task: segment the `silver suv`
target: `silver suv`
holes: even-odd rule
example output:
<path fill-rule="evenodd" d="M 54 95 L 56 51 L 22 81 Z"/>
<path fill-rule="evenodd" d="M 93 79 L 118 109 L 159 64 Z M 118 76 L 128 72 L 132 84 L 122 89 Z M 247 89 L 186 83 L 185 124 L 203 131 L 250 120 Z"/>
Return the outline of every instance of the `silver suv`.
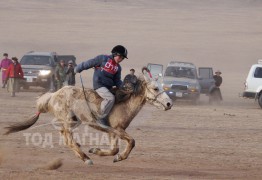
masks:
<path fill-rule="evenodd" d="M 194 101 L 198 101 L 200 94 L 200 90 L 201 88 L 197 78 L 197 70 L 195 65 L 191 63 L 183 62 L 175 62 L 173 61 L 168 64 L 163 79 L 163 87 L 164 89 L 171 98 L 175 99 L 179 98 L 190 99 Z"/>
<path fill-rule="evenodd" d="M 25 81 L 22 83 L 23 89 L 27 89 L 31 86 L 40 86 L 48 90 L 52 91 L 56 90 L 54 88 L 54 72 L 57 61 L 57 54 L 54 52 L 37 52 L 31 51 L 24 55 L 20 61 L 24 74 Z"/>
<path fill-rule="evenodd" d="M 148 68 L 152 73 L 153 78 L 158 79 L 159 83 L 161 83 L 163 88 L 170 98 L 174 100 L 179 99 L 190 99 L 193 103 L 197 103 L 201 94 L 209 94 L 210 88 L 214 85 L 213 72 L 212 68 L 207 67 L 199 68 L 199 78 L 198 75 L 196 66 L 192 63 L 187 62 L 171 61 L 167 66 L 164 75 L 162 75 L 163 69 L 163 65 L 159 64 L 148 64 Z"/>

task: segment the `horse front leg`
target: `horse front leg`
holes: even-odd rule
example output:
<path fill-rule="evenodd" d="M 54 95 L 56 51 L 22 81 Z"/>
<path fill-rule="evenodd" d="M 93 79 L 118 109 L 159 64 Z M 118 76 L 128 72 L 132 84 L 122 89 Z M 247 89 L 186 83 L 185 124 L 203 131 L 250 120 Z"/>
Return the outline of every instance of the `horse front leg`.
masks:
<path fill-rule="evenodd" d="M 132 150 L 135 146 L 135 140 L 129 135 L 121 128 L 115 128 L 117 129 L 108 126 L 106 128 L 96 123 L 92 122 L 88 122 L 88 125 L 93 128 L 104 132 L 111 133 L 117 136 L 121 139 L 126 141 L 127 143 L 127 145 L 125 149 L 122 153 L 117 155 L 114 160 L 114 162 L 117 162 L 122 160 L 127 159 L 128 156 Z M 98 149 L 97 153 L 100 152 L 101 152 L 101 150 L 99 151 Z M 117 148 L 115 152 L 119 150 Z M 91 152 L 93 153 L 92 150 Z"/>
<path fill-rule="evenodd" d="M 118 142 L 118 137 L 115 136 L 117 135 L 110 133 L 109 132 L 110 143 L 110 147 L 111 145 L 110 149 L 104 150 L 106 149 L 95 148 L 91 148 L 89 151 L 89 153 L 91 153 L 101 156 L 112 156 L 116 155 L 119 151 Z"/>
<path fill-rule="evenodd" d="M 122 129 L 121 130 L 121 137 L 119 137 L 127 142 L 127 145 L 125 149 L 121 154 L 117 154 L 113 162 L 116 162 L 121 161 L 127 159 L 130 153 L 135 146 L 135 140 L 128 134 Z"/>

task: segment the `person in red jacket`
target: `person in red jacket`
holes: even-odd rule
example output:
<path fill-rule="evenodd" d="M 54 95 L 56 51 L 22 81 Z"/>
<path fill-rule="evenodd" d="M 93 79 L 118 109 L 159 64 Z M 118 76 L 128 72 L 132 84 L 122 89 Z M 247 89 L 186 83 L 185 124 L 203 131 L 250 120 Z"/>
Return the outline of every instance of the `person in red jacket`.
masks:
<path fill-rule="evenodd" d="M 8 79 L 7 88 L 8 92 L 11 92 L 11 96 L 14 97 L 15 97 L 15 92 L 18 92 L 19 90 L 19 81 L 24 78 L 24 74 L 22 70 L 21 66 L 16 57 L 12 57 L 12 64 L 10 64 L 7 70 L 7 81 Z"/>
<path fill-rule="evenodd" d="M 3 84 L 2 88 L 5 88 L 6 84 L 6 77 L 7 77 L 6 75 L 7 69 L 12 62 L 12 60 L 8 58 L 8 54 L 6 53 L 3 54 L 4 58 L 1 62 L 0 65 L 0 69 L 2 72 L 2 84 Z"/>

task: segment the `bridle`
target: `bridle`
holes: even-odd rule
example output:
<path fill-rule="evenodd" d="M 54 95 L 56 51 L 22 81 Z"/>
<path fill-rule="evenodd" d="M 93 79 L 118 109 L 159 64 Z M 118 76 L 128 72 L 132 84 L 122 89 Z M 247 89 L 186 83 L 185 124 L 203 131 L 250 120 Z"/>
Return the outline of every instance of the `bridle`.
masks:
<path fill-rule="evenodd" d="M 157 101 L 158 96 L 159 96 L 166 91 L 163 91 L 159 93 L 154 97 L 156 98 L 153 99 L 146 97 L 146 101 L 147 99 L 148 101 L 153 103 Z M 143 67 L 145 68 L 142 68 L 142 73 L 145 69 L 148 74 L 151 79 L 152 77 L 152 75 L 150 71 L 147 67 Z M 148 87 L 146 84 L 146 88 L 150 93 L 155 94 L 153 93 L 152 92 Z M 164 107 L 165 107 L 162 103 L 158 101 L 158 103 L 162 104 Z M 147 83 L 148 85 L 148 82 Z"/>
<path fill-rule="evenodd" d="M 156 101 L 161 104 L 165 107 L 161 102 L 157 101 L 157 100 L 158 96 L 159 96 L 164 93 L 166 92 L 164 91 L 163 91 L 159 93 L 153 98 L 146 97 L 146 100 L 153 103 L 156 102 Z M 150 93 L 155 94 L 149 89 L 146 85 L 146 88 Z M 148 84 L 148 83 L 147 82 L 147 84 Z"/>

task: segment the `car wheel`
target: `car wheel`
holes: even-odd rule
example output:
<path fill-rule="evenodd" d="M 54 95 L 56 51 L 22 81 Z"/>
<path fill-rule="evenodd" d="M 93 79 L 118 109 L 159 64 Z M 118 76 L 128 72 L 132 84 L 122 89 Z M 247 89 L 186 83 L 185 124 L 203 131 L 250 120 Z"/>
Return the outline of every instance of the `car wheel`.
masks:
<path fill-rule="evenodd" d="M 258 99 L 259 106 L 262 108 L 262 93 L 261 93 Z"/>

